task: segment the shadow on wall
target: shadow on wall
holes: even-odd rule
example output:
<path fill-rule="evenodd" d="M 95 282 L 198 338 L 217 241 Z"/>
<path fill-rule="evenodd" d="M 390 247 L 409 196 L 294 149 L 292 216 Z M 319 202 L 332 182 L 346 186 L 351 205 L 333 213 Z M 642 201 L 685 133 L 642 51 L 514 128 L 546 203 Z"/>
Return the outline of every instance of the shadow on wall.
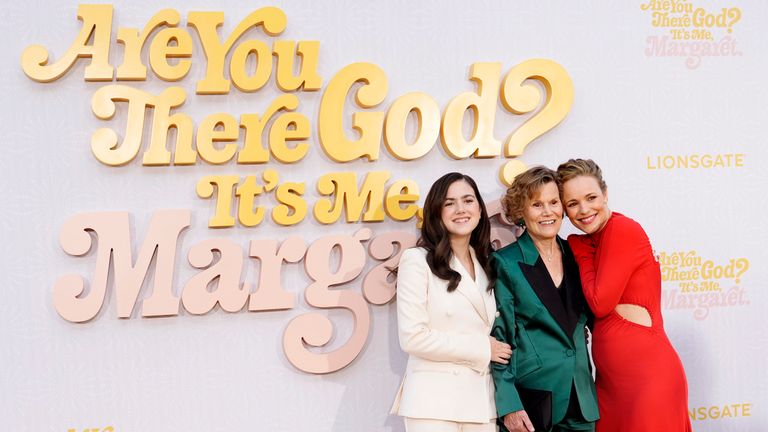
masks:
<path fill-rule="evenodd" d="M 358 358 L 350 367 L 364 369 L 365 378 L 352 381 L 344 377 L 346 369 L 325 377 L 346 386 L 331 432 L 367 431 L 374 432 L 404 432 L 404 427 L 401 417 L 388 415 L 406 365 L 407 357 L 400 349 L 398 338 L 396 305 L 394 301 L 372 311 L 371 336 L 360 354 L 367 359 Z"/>

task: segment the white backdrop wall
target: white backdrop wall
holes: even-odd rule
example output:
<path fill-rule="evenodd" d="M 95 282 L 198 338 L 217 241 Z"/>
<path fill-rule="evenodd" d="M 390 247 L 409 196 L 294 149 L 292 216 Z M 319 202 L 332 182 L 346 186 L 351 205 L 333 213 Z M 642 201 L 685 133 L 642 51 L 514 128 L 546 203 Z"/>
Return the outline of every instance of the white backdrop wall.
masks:
<path fill-rule="evenodd" d="M 111 290 L 97 318 L 77 325 L 61 318 L 54 307 L 52 290 L 57 278 L 70 272 L 93 278 L 94 253 L 78 259 L 64 253 L 57 238 L 64 222 L 80 212 L 129 211 L 135 253 L 154 213 L 163 209 L 191 209 L 191 228 L 181 237 L 174 277 L 175 291 L 196 272 L 184 259 L 190 246 L 211 237 L 227 238 L 244 247 L 250 240 L 301 237 L 308 243 L 328 234 L 350 234 L 364 226 L 378 233 L 399 230 L 416 232 L 415 221 L 321 225 L 311 215 L 294 227 L 280 227 L 268 219 L 258 227 L 207 228 L 215 206 L 195 194 L 196 181 L 209 174 L 253 175 L 272 167 L 286 180 L 306 182 L 309 203 L 319 197 L 313 183 L 323 174 L 338 171 L 390 171 L 395 179 L 413 178 L 425 194 L 433 179 L 453 169 L 473 175 L 488 202 L 504 192 L 496 174 L 504 158 L 452 160 L 438 145 L 422 159 L 403 163 L 383 150 L 377 162 L 334 163 L 320 148 L 315 127 L 322 92 L 301 92 L 299 109 L 313 124 L 309 155 L 297 164 L 238 165 L 142 166 L 139 159 L 117 169 L 98 162 L 90 150 L 91 133 L 106 124 L 91 113 L 90 98 L 104 83 L 83 81 L 86 60 L 81 60 L 61 79 L 44 85 L 27 78 L 20 67 L 21 52 L 34 43 L 47 47 L 55 61 L 65 52 L 80 30 L 75 2 L 34 0 L 5 4 L 0 12 L 5 47 L 0 66 L 3 126 L 0 184 L 4 193 L 0 215 L 1 286 L 0 415 L 4 429 L 23 430 L 204 431 L 239 430 L 402 431 L 401 420 L 387 415 L 406 360 L 397 343 L 394 302 L 381 306 L 369 304 L 371 329 L 360 355 L 345 369 L 321 376 L 300 371 L 287 360 L 281 345 L 288 321 L 311 310 L 329 317 L 337 332 L 328 347 L 342 346 L 355 326 L 348 312 L 339 309 L 321 310 L 308 306 L 302 293 L 310 282 L 302 264 L 285 264 L 281 284 L 296 297 L 296 307 L 284 311 L 228 313 L 219 308 L 199 317 L 182 311 L 174 317 L 118 319 Z M 695 431 L 762 431 L 768 429 L 768 344 L 762 330 L 767 303 L 764 242 L 768 236 L 765 222 L 766 148 L 768 41 L 764 34 L 768 5 L 761 1 L 691 1 L 678 3 L 716 13 L 738 7 L 740 15 L 727 15 L 728 26 L 708 28 L 721 56 L 681 56 L 681 47 L 652 48 L 654 37 L 671 36 L 669 28 L 655 27 L 653 13 L 639 1 L 607 2 L 418 2 L 300 1 L 265 3 L 202 0 L 115 1 L 110 62 L 118 66 L 122 49 L 114 40 L 118 27 L 141 28 L 164 7 L 180 11 L 183 29 L 190 11 L 224 11 L 222 34 L 229 34 L 240 20 L 263 5 L 279 6 L 289 20 L 281 39 L 320 41 L 319 73 L 325 85 L 344 65 L 366 61 L 382 67 L 390 82 L 384 109 L 405 92 L 424 91 L 443 108 L 458 93 L 475 90 L 467 76 L 473 62 L 501 62 L 503 72 L 530 58 L 549 58 L 561 64 L 573 79 L 576 99 L 565 121 L 526 147 L 520 161 L 554 167 L 569 157 L 592 157 L 602 165 L 609 187 L 612 208 L 636 219 L 645 227 L 668 272 L 699 270 L 695 288 L 719 286 L 705 295 L 671 279 L 664 282 L 665 326 L 687 369 L 690 412 Z M 194 38 L 193 67 L 188 77 L 174 84 L 185 88 L 189 97 L 182 110 L 196 122 L 215 111 L 232 114 L 260 112 L 280 93 L 272 79 L 260 92 L 205 96 L 194 95 L 195 82 L 205 74 L 200 40 Z M 497 105 L 495 136 L 502 140 L 523 121 Z M 128 84 L 156 94 L 170 85 L 150 73 L 147 81 Z M 707 276 L 707 270 L 733 264 L 735 275 Z M 711 166 L 693 168 L 692 158 L 713 159 Z M 360 292 L 361 277 L 339 289 Z M 250 263 L 243 280 L 257 278 L 258 268 Z M 693 259 L 691 265 L 672 261 L 679 252 Z M 247 36 L 269 40 L 262 32 Z"/>

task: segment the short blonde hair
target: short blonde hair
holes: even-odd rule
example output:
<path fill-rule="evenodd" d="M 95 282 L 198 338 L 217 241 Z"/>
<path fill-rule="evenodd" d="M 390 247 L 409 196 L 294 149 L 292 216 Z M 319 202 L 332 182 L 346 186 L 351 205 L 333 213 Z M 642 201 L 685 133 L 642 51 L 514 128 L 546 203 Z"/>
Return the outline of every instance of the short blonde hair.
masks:
<path fill-rule="evenodd" d="M 557 170 L 557 177 L 558 185 L 562 193 L 562 185 L 568 181 L 579 176 L 591 176 L 596 180 L 603 193 L 605 193 L 607 189 L 607 185 L 602 176 L 602 172 L 599 166 L 591 159 L 580 159 L 570 159 L 566 162 L 560 164 Z"/>
<path fill-rule="evenodd" d="M 523 226 L 523 211 L 525 207 L 526 201 L 532 199 L 541 187 L 549 183 L 557 183 L 557 173 L 549 168 L 542 166 L 535 166 L 530 168 L 516 177 L 502 198 L 501 202 L 506 218 L 510 221 L 519 225 Z"/>

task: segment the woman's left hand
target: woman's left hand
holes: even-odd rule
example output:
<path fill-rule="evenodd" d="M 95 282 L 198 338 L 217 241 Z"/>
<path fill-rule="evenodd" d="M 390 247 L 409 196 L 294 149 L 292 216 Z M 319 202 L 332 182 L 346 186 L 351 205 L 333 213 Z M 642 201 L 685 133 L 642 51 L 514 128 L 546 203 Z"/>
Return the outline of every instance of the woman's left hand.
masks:
<path fill-rule="evenodd" d="M 594 256 L 596 252 L 596 246 L 592 238 L 586 235 L 582 235 L 570 234 L 567 240 L 577 260 L 582 257 L 589 256 Z"/>
<path fill-rule="evenodd" d="M 510 358 L 512 354 L 512 349 L 510 345 L 506 343 L 499 341 L 493 337 L 489 336 L 491 347 L 491 361 L 502 364 L 508 364 Z"/>

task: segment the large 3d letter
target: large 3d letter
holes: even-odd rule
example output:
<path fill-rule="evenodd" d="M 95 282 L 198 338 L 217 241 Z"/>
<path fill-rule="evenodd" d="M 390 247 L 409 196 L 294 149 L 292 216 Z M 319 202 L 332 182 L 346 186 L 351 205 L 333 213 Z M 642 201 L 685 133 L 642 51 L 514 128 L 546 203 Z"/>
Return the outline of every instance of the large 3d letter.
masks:
<path fill-rule="evenodd" d="M 190 225 L 190 212 L 186 210 L 164 210 L 154 214 L 138 257 L 133 260 L 128 212 L 112 212 L 81 214 L 70 218 L 61 229 L 60 242 L 65 252 L 74 256 L 83 256 L 89 252 L 93 244 L 92 232 L 98 241 L 95 273 L 89 292 L 85 295 L 85 281 L 81 276 L 74 274 L 63 275 L 55 281 L 53 292 L 54 304 L 57 311 L 63 318 L 73 322 L 84 322 L 96 317 L 102 306 L 106 295 L 111 259 L 113 263 L 118 318 L 130 318 L 141 288 L 148 274 L 151 261 L 156 255 L 156 265 L 153 277 L 154 281 L 152 295 L 142 303 L 142 316 L 165 316 L 178 314 L 179 299 L 172 294 L 172 282 L 178 238 L 181 232 Z"/>
<path fill-rule="evenodd" d="M 91 62 L 85 69 L 84 77 L 86 81 L 112 81 L 114 68 L 109 64 L 109 52 L 113 9 L 112 5 L 82 4 L 78 6 L 78 19 L 84 22 L 79 34 L 67 52 L 54 64 L 48 66 L 49 54 L 46 48 L 40 45 L 33 45 L 26 48 L 23 53 L 21 61 L 23 70 L 28 77 L 39 82 L 48 82 L 55 81 L 66 73 L 75 63 L 78 58 L 91 58 Z M 91 46 L 87 44 L 93 34 L 93 42 Z"/>
<path fill-rule="evenodd" d="M 366 258 L 365 250 L 361 243 L 371 238 L 371 229 L 364 228 L 356 232 L 354 236 L 326 236 L 314 242 L 308 250 L 305 261 L 307 273 L 315 281 L 306 288 L 305 297 L 308 304 L 320 308 L 344 308 L 351 312 L 354 320 L 354 325 L 351 336 L 343 346 L 333 351 L 317 353 L 307 349 L 307 345 L 318 347 L 328 344 L 333 335 L 333 324 L 326 316 L 315 313 L 306 313 L 295 318 L 287 325 L 283 338 L 283 345 L 285 353 L 291 363 L 298 368 L 309 373 L 321 374 L 334 372 L 350 364 L 360 353 L 367 339 L 370 326 L 370 314 L 367 303 L 359 293 L 343 289 L 331 289 L 331 287 L 348 282 L 356 278 L 362 272 Z M 330 260 L 333 255 L 333 251 L 336 247 L 340 250 L 338 268 L 335 272 L 331 271 Z"/>

